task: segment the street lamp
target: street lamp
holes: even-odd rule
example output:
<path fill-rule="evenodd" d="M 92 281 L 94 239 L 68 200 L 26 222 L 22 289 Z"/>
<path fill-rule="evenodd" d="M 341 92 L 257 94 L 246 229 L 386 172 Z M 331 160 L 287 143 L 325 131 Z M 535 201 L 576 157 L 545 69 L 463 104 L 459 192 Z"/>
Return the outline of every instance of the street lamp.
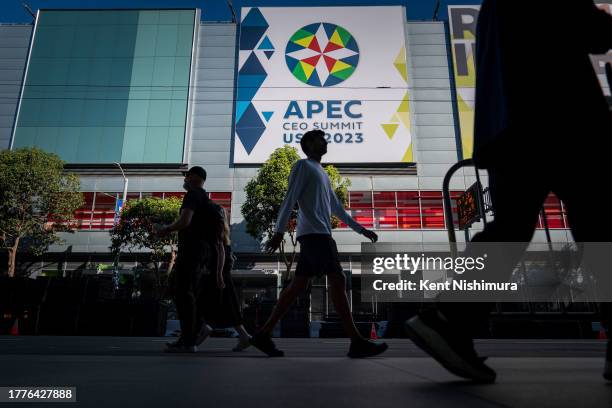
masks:
<path fill-rule="evenodd" d="M 121 206 L 116 206 L 115 222 L 118 218 L 121 210 L 125 204 L 127 199 L 128 179 L 125 175 L 124 171 L 121 166 L 117 161 L 113 163 L 120 169 L 124 181 L 122 201 L 121 202 Z M 119 289 L 120 276 L 119 271 L 119 252 L 117 252 L 114 263 L 113 274 L 113 283 L 115 291 Z"/>
<path fill-rule="evenodd" d="M 128 178 L 125 175 L 124 171 L 121 166 L 120 163 L 116 162 L 112 163 L 117 166 L 120 170 L 122 174 L 124 181 L 123 193 L 122 200 L 122 204 L 125 204 L 127 197 L 128 182 Z"/>

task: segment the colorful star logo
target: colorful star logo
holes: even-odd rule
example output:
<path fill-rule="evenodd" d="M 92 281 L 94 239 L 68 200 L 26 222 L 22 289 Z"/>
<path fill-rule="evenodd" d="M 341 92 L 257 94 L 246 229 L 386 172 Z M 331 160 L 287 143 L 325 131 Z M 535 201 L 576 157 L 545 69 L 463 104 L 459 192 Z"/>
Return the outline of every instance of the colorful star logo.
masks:
<path fill-rule="evenodd" d="M 315 23 L 303 27 L 293 34 L 288 43 L 285 51 L 287 67 L 298 80 L 308 85 L 320 87 L 329 87 L 342 82 L 350 77 L 355 70 L 359 60 L 359 48 L 354 38 L 347 30 L 340 26 L 328 23 Z"/>

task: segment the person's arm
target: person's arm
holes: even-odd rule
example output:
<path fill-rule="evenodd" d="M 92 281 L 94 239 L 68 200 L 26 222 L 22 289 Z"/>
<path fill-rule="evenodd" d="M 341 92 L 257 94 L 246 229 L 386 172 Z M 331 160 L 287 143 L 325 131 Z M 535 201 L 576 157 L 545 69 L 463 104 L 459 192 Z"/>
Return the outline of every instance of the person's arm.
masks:
<path fill-rule="evenodd" d="M 302 161 L 296 163 L 292 169 L 289 177 L 287 194 L 283 202 L 280 207 L 275 228 L 275 233 L 285 233 L 291 213 L 304 186 L 305 176 Z"/>
<path fill-rule="evenodd" d="M 225 212 L 223 208 L 220 208 L 217 221 L 217 225 L 215 227 L 216 236 L 215 243 L 215 250 L 217 254 L 217 262 L 216 269 L 217 282 L 218 288 L 223 289 L 225 285 L 223 277 L 223 270 L 225 262 L 225 252 L 223 234 L 224 236 L 225 222 Z"/>
<path fill-rule="evenodd" d="M 189 226 L 193 217 L 193 215 L 197 205 L 196 198 L 191 192 L 187 192 L 187 193 L 184 197 L 180 212 L 179 218 L 171 224 L 167 225 L 163 225 L 154 227 L 154 229 L 157 233 L 161 235 L 165 235 L 175 231 L 181 230 Z"/>
<path fill-rule="evenodd" d="M 288 182 L 288 189 L 286 197 L 280 207 L 274 231 L 275 232 L 271 239 L 266 243 L 266 253 L 272 253 L 278 249 L 283 239 L 283 236 L 293 209 L 297 200 L 303 189 L 306 179 L 306 175 L 304 174 L 303 163 L 299 160 L 294 166 L 291 171 Z"/>
<path fill-rule="evenodd" d="M 173 223 L 162 227 L 162 232 L 167 234 L 172 232 L 181 230 L 189 226 L 191 222 L 193 215 L 193 210 L 187 208 L 183 208 L 180 213 L 179 218 Z"/>
<path fill-rule="evenodd" d="M 360 224 L 352 218 L 350 214 L 346 211 L 342 203 L 336 195 L 334 190 L 330 187 L 330 201 L 332 214 L 333 214 L 346 224 L 352 229 L 359 234 L 365 236 L 373 242 L 377 242 L 378 236 L 372 231 L 367 229 Z"/>

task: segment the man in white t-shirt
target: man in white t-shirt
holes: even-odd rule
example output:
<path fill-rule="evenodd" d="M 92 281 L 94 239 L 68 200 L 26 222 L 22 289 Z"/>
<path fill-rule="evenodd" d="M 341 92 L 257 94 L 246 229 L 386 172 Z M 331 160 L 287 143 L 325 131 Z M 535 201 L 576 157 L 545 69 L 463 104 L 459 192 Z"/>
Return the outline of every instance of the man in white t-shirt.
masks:
<path fill-rule="evenodd" d="M 305 132 L 300 142 L 302 149 L 308 158 L 300 160 L 293 166 L 290 176 L 287 195 L 280 208 L 274 235 L 267 245 L 268 253 L 274 253 L 281 243 L 292 211 L 297 201 L 299 208 L 297 222 L 297 238 L 300 245 L 300 254 L 294 278 L 286 289 L 282 292 L 270 317 L 260 330 L 251 339 L 252 345 L 272 357 L 279 357 L 285 354 L 277 349 L 271 338 L 271 333 L 277 323 L 296 299 L 307 287 L 312 277 L 326 275 L 331 297 L 346 333 L 351 339 L 350 349 L 347 355 L 352 358 L 360 358 L 378 355 L 387 349 L 386 343 L 378 343 L 367 340 L 359 332 L 352 317 L 346 292 L 346 278 L 340 263 L 336 244 L 331 235 L 331 218 L 333 214 L 355 231 L 374 242 L 378 239 L 376 233 L 363 227 L 349 215 L 335 193 L 328 176 L 320 163 L 323 155 L 327 153 L 327 143 L 324 132 L 320 130 Z"/>

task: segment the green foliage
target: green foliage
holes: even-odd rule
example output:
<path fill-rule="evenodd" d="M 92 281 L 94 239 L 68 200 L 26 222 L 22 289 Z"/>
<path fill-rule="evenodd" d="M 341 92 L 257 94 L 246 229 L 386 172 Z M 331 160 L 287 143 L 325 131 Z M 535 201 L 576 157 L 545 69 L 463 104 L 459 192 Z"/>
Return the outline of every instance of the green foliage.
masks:
<path fill-rule="evenodd" d="M 292 167 L 300 158 L 295 147 L 285 146 L 275 150 L 267 161 L 263 164 L 255 178 L 248 182 L 245 189 L 247 199 L 241 208 L 242 214 L 246 222 L 246 231 L 252 236 L 260 241 L 271 237 L 279 209 L 285 197 L 288 187 L 288 178 Z M 295 220 L 295 211 L 290 219 Z M 290 226 L 294 227 L 294 223 L 290 222 Z M 290 228 L 290 232 L 294 229 Z"/>
<path fill-rule="evenodd" d="M 241 208 L 242 214 L 246 222 L 246 229 L 249 234 L 259 241 L 269 240 L 272 236 L 280 207 L 286 195 L 288 187 L 288 179 L 292 167 L 300 158 L 296 148 L 289 146 L 285 146 L 275 150 L 267 161 L 261 167 L 256 177 L 249 181 L 245 189 L 246 199 Z M 348 200 L 348 189 L 351 180 L 342 177 L 337 169 L 331 165 L 326 165 L 325 170 L 330 178 L 331 184 L 340 200 L 346 205 Z M 297 244 L 295 234 L 297 213 L 295 209 L 290 218 L 287 231 L 293 244 L 294 249 Z M 290 258 L 286 257 L 284 242 L 279 249 L 289 273 L 295 254 L 294 250 Z M 338 227 L 339 221 L 332 216 L 332 227 Z"/>
<path fill-rule="evenodd" d="M 64 173 L 64 163 L 57 155 L 45 152 L 37 148 L 24 148 L 11 151 L 5 150 L 0 152 L 0 248 L 9 251 L 9 276 L 14 274 L 16 252 L 27 251 L 37 255 L 43 253 L 51 244 L 62 242 L 56 232 L 71 232 L 74 228 L 74 212 L 83 205 L 83 195 L 79 192 L 80 184 L 78 175 Z"/>
<path fill-rule="evenodd" d="M 111 252 L 117 256 L 123 249 L 149 249 L 152 253 L 152 261 L 157 262 L 162 261 L 167 252 L 166 248 L 170 247 L 174 253 L 177 242 L 177 233 L 172 233 L 161 237 L 153 233 L 153 224 L 169 224 L 178 218 L 182 200 L 176 197 L 167 198 L 163 200 L 155 197 L 150 197 L 139 200 L 128 200 L 121 212 L 120 219 L 110 232 L 111 236 Z"/>

